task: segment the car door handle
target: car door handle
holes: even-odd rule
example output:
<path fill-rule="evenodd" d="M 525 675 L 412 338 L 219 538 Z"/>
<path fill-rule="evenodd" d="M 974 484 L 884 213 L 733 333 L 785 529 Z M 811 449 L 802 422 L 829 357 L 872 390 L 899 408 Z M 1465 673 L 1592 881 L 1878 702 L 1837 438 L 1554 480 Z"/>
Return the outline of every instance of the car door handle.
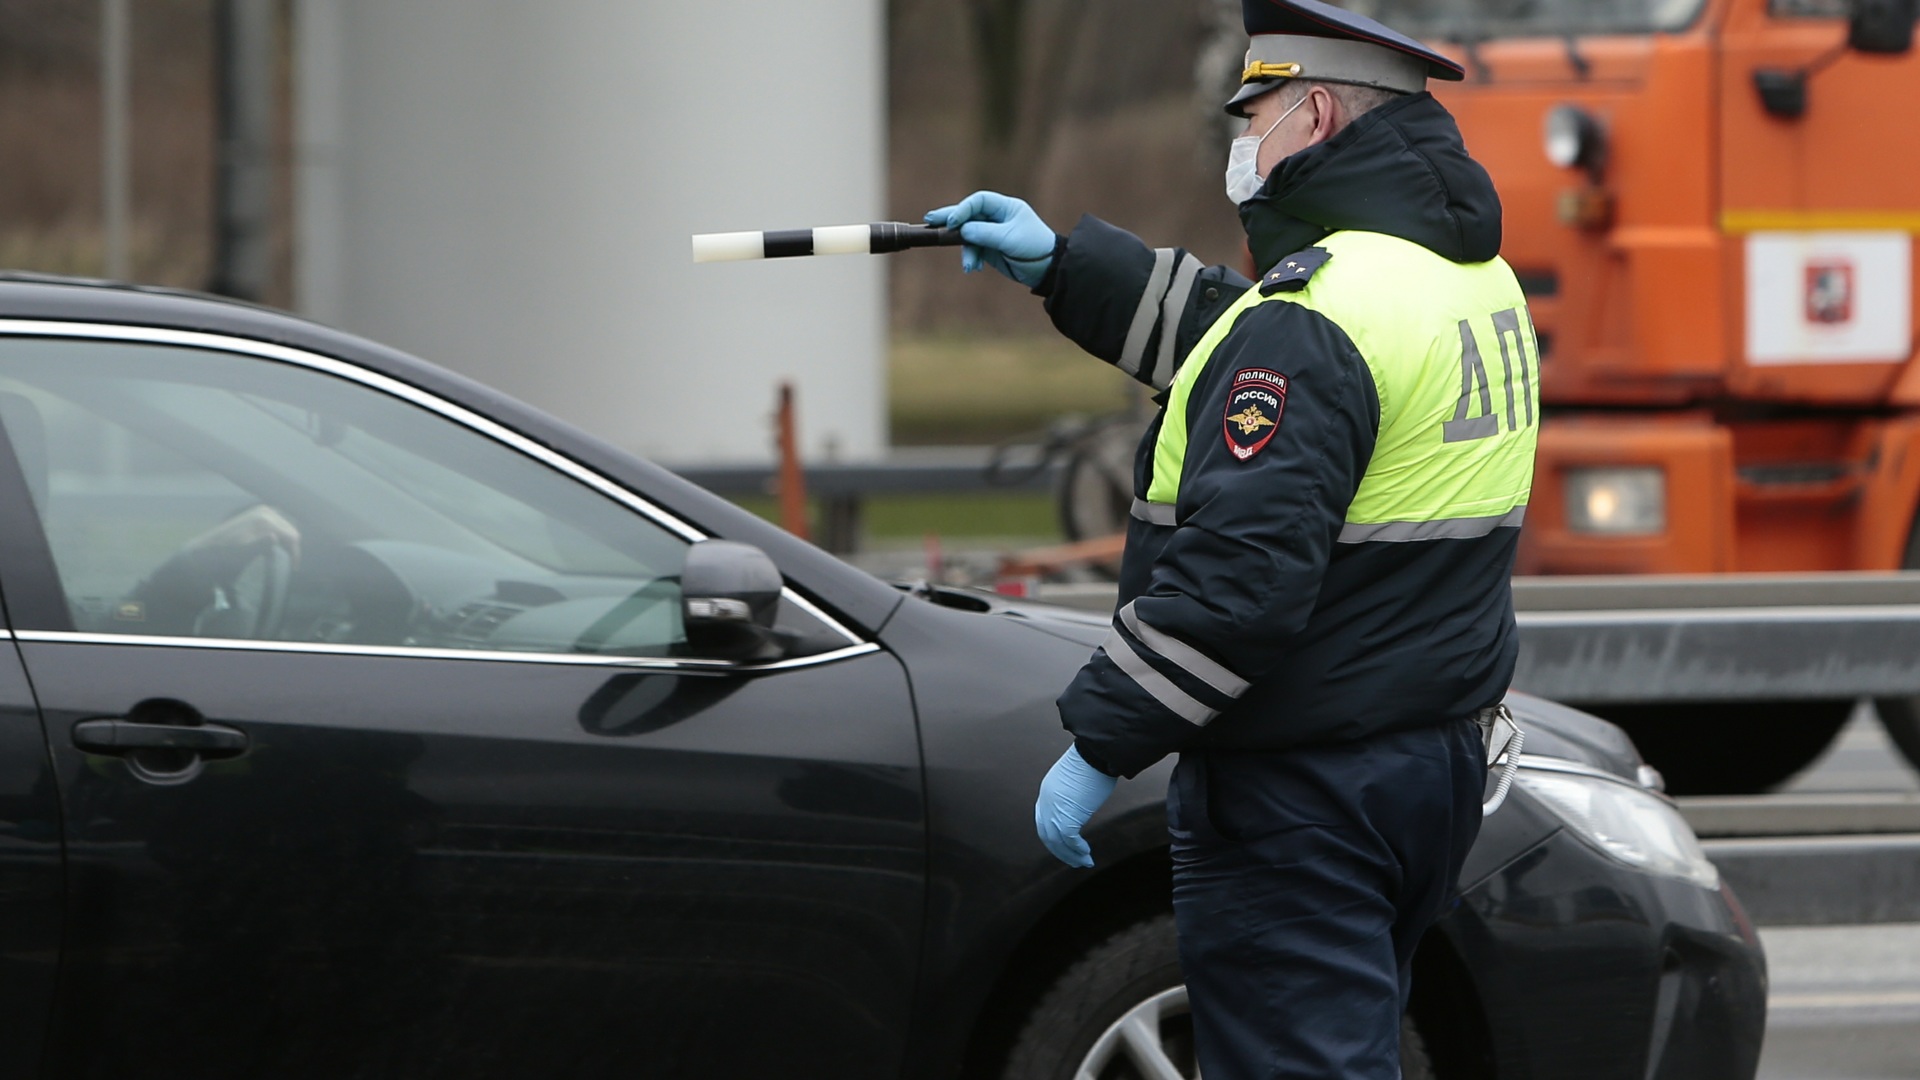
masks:
<path fill-rule="evenodd" d="M 80 721 L 73 726 L 72 739 L 75 746 L 91 753 L 114 755 L 147 749 L 175 749 L 215 756 L 231 756 L 244 752 L 249 744 L 246 732 L 218 724 L 185 725 L 146 723 L 126 719 L 104 718 Z"/>

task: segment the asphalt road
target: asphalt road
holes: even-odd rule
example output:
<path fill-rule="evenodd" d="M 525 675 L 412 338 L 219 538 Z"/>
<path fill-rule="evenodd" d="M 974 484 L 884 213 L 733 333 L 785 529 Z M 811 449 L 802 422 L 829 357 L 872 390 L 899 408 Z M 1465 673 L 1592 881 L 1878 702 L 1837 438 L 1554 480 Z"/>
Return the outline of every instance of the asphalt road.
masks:
<path fill-rule="evenodd" d="M 1761 929 L 1770 967 L 1771 991 L 1767 1034 L 1759 1080 L 1917 1080 L 1920 1076 L 1920 923 L 1864 927 L 1782 927 Z M 1811 792 L 1858 791 L 1920 791 L 1920 778 L 1891 748 L 1869 710 L 1862 709 L 1820 761 L 1788 785 L 1787 790 Z"/>

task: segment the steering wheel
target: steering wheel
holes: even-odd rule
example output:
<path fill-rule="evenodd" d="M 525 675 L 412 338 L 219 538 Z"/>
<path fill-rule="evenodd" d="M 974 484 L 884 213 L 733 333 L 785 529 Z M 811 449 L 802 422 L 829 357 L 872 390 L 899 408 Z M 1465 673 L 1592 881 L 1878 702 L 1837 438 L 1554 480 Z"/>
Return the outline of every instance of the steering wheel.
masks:
<path fill-rule="evenodd" d="M 285 620 L 293 566 L 291 553 L 285 545 L 275 542 L 266 545 L 265 551 L 254 560 L 264 562 L 264 576 L 259 604 L 253 610 L 252 625 L 247 636 L 254 639 L 274 639 L 278 637 Z"/>
<path fill-rule="evenodd" d="M 284 623 L 293 567 L 292 554 L 285 545 L 271 540 L 260 543 L 227 584 L 216 586 L 216 601 L 195 615 L 193 632 L 197 636 L 225 637 L 267 641 L 277 637 Z M 257 600 L 252 602 L 235 594 L 234 585 L 257 565 L 261 566 L 261 584 Z"/>

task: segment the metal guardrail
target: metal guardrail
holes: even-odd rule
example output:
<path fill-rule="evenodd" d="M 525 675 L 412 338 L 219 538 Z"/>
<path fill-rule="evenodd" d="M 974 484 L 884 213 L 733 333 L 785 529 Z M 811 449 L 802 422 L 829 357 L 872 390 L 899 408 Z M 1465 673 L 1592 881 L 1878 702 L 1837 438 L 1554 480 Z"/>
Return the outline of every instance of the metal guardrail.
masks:
<path fill-rule="evenodd" d="M 1703 846 L 1756 925 L 1850 925 L 1920 921 L 1920 834 L 1893 835 L 1760 837 L 1703 841 Z"/>
<path fill-rule="evenodd" d="M 1920 921 L 1920 794 L 1881 792 L 1837 792 L 1829 793 L 1787 793 L 1759 796 L 1684 796 L 1676 799 L 1679 809 L 1755 923 L 1763 925 L 1844 925 Z"/>
<path fill-rule="evenodd" d="M 1525 578 L 1514 581 L 1522 650 L 1513 685 L 1546 697 L 1589 704 L 1638 702 L 1815 700 L 1869 696 L 1920 695 L 1920 574 L 1830 574 L 1808 575 L 1730 575 L 1713 577 Z"/>
<path fill-rule="evenodd" d="M 1854 571 L 1801 574 L 1631 575 L 1540 577 L 1516 577 L 1513 582 L 1516 611 L 1575 611 L 1774 608 L 1785 607 L 1870 607 L 1920 605 L 1920 572 L 1859 573 Z"/>
<path fill-rule="evenodd" d="M 1920 795 L 1904 793 L 1837 792 L 1756 796 L 1695 796 L 1676 799 L 1681 813 L 1703 840 L 1703 847 L 1757 925 L 1851 925 L 1920 921 Z"/>
<path fill-rule="evenodd" d="M 1515 579 L 1514 591 L 1521 646 L 1514 686 L 1545 697 L 1588 704 L 1644 702 L 1827 700 L 1858 697 L 1920 695 L 1920 573 L 1865 574 L 1835 573 L 1810 575 L 1754 575 Z M 1090 610 L 1112 610 L 1115 594 L 1109 585 L 1040 586 L 1035 597 Z"/>
<path fill-rule="evenodd" d="M 1683 796 L 1676 799 L 1681 813 L 1697 834 L 1704 839 L 1835 835 L 1920 834 L 1920 793 L 1864 792 L 1783 793 L 1759 796 Z"/>

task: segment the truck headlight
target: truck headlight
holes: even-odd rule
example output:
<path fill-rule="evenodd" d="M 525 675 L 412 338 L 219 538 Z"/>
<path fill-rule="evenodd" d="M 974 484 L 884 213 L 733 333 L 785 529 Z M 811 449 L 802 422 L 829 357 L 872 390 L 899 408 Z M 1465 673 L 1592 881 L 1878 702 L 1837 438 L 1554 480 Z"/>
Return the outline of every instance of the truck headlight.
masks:
<path fill-rule="evenodd" d="M 1563 484 L 1566 500 L 1566 523 L 1574 532 L 1637 535 L 1658 534 L 1665 531 L 1665 473 L 1657 467 L 1583 468 L 1565 470 Z"/>
<path fill-rule="evenodd" d="M 1549 161 L 1560 168 L 1583 168 L 1596 178 L 1604 167 L 1607 154 L 1607 142 L 1604 129 L 1598 119 L 1576 105 L 1561 104 L 1550 110 L 1545 117 L 1543 127 L 1544 150 Z"/>
<path fill-rule="evenodd" d="M 1572 832 L 1613 860 L 1646 873 L 1683 880 L 1709 890 L 1719 886 L 1719 871 L 1707 858 L 1694 833 L 1669 802 L 1656 795 L 1622 782 L 1568 773 L 1549 772 L 1522 767 L 1517 782 L 1554 812 Z"/>

